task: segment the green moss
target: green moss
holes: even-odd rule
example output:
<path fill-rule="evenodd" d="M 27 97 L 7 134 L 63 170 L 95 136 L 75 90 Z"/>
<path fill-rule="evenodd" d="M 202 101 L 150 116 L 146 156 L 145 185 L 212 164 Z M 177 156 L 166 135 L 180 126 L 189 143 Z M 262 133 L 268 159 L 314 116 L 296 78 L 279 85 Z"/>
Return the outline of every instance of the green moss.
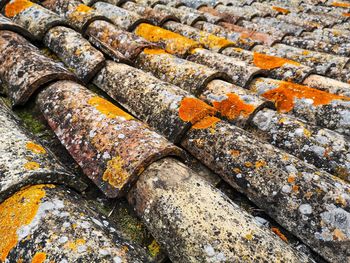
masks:
<path fill-rule="evenodd" d="M 42 133 L 46 131 L 46 129 L 45 125 L 38 120 L 29 112 L 25 110 L 17 110 L 16 113 L 21 120 L 22 120 L 28 130 L 29 129 L 32 133 L 37 134 L 38 134 Z"/>

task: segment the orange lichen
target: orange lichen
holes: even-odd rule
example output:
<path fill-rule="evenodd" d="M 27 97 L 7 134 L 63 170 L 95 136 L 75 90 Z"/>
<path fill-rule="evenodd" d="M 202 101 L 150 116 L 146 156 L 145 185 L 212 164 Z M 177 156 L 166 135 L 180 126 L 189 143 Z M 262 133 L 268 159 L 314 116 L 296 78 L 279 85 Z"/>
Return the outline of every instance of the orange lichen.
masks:
<path fill-rule="evenodd" d="M 308 99 L 312 99 L 314 107 L 315 106 L 328 104 L 334 100 L 350 100 L 350 98 L 344 96 L 333 94 L 323 91 L 290 82 L 281 81 L 280 85 L 276 88 L 268 91 L 262 94 L 263 97 L 274 102 L 279 112 L 288 112 L 293 109 L 294 105 L 294 99 L 296 98 L 303 99 L 301 98 Z"/>
<path fill-rule="evenodd" d="M 44 189 L 46 187 L 55 187 L 52 185 L 36 185 L 21 190 L 16 193 L 2 203 L 0 205 L 0 234 L 1 238 L 0 247 L 0 261 L 4 262 L 7 257 L 9 252 L 15 247 L 18 241 L 17 231 L 23 226 L 30 224 L 36 215 L 40 204 L 43 197 L 45 197 L 46 193 Z"/>
<path fill-rule="evenodd" d="M 93 10 L 92 8 L 88 6 L 83 4 L 79 4 L 76 8 L 75 10 L 76 12 L 85 13 L 91 12 Z"/>
<path fill-rule="evenodd" d="M 129 174 L 124 170 L 123 165 L 124 165 L 123 161 L 120 156 L 118 156 L 113 158 L 107 162 L 107 168 L 104 173 L 102 178 L 104 181 L 108 181 L 109 184 L 116 188 L 120 188 L 127 183 L 127 179 L 129 178 Z"/>
<path fill-rule="evenodd" d="M 30 141 L 26 143 L 26 148 L 36 154 L 45 154 L 46 152 L 46 151 L 42 146 L 35 143 L 31 141 Z"/>
<path fill-rule="evenodd" d="M 46 253 L 42 252 L 38 252 L 33 256 L 32 261 L 32 263 L 43 263 L 46 259 Z"/>
<path fill-rule="evenodd" d="M 342 13 L 342 16 L 346 17 L 350 17 L 350 13 Z"/>
<path fill-rule="evenodd" d="M 230 153 L 233 157 L 238 157 L 240 155 L 240 151 L 236 150 L 231 150 Z"/>
<path fill-rule="evenodd" d="M 216 113 L 216 109 L 210 106 L 204 102 L 196 98 L 184 98 L 181 102 L 179 110 L 179 116 L 181 120 L 190 122 L 194 124 L 199 121 L 208 116 L 212 116 Z"/>
<path fill-rule="evenodd" d="M 165 51 L 166 50 L 160 49 L 153 49 L 147 48 L 143 50 L 144 55 L 145 54 L 153 55 L 166 54 L 170 54 Z"/>
<path fill-rule="evenodd" d="M 267 165 L 266 161 L 262 160 L 258 160 L 260 161 L 256 161 L 255 164 L 255 168 L 257 168 L 257 169 L 261 167 L 263 167 Z"/>
<path fill-rule="evenodd" d="M 242 101 L 238 95 L 231 93 L 225 95 L 229 98 L 219 102 L 214 100 L 213 104 L 214 108 L 218 110 L 222 116 L 226 117 L 230 120 L 236 119 L 237 118 L 242 115 L 242 116 L 246 117 L 250 115 L 254 110 L 255 108 L 253 105 L 245 103 L 246 102 Z"/>
<path fill-rule="evenodd" d="M 271 230 L 280 238 L 287 243 L 288 241 L 287 237 L 283 234 L 281 232 L 278 228 L 274 227 L 272 227 Z"/>
<path fill-rule="evenodd" d="M 133 117 L 116 106 L 110 102 L 98 96 L 93 96 L 95 97 L 90 98 L 88 102 L 88 104 L 92 105 L 93 106 L 101 113 L 105 115 L 109 118 L 113 118 L 120 117 L 127 119 L 125 120 L 129 120 L 133 119 Z"/>
<path fill-rule="evenodd" d="M 293 185 L 292 189 L 294 192 L 298 192 L 299 188 L 299 186 L 295 185 Z"/>
<path fill-rule="evenodd" d="M 172 54 L 181 53 L 179 54 L 184 54 L 188 51 L 193 48 L 200 47 L 201 45 L 195 41 L 185 37 L 181 36 L 181 35 L 159 27 L 144 23 L 142 23 L 136 28 L 135 33 L 137 35 L 144 38 L 149 41 L 158 43 L 161 42 L 165 43 L 165 50 Z"/>
<path fill-rule="evenodd" d="M 350 8 L 350 3 L 340 2 L 334 2 L 333 1 L 332 6 L 339 7 Z"/>
<path fill-rule="evenodd" d="M 195 123 L 192 127 L 194 129 L 203 129 L 211 127 L 213 127 L 218 121 L 219 123 L 220 119 L 213 116 L 208 116 L 206 117 L 205 117 L 199 121 Z"/>
<path fill-rule="evenodd" d="M 335 240 L 342 241 L 347 240 L 347 236 L 339 229 L 335 229 L 333 232 L 333 239 Z"/>
<path fill-rule="evenodd" d="M 13 0 L 5 6 L 5 15 L 8 17 L 13 17 L 30 7 L 35 3 L 25 0 Z"/>
<path fill-rule="evenodd" d="M 287 9 L 276 6 L 272 6 L 272 9 L 276 11 L 281 13 L 286 14 L 290 13 L 291 12 Z"/>
<path fill-rule="evenodd" d="M 293 176 L 289 176 L 287 180 L 289 184 L 290 183 L 293 183 L 295 181 L 295 177 Z"/>
<path fill-rule="evenodd" d="M 307 50 L 303 50 L 302 53 L 302 55 L 309 55 L 310 53 L 311 52 Z"/>
<path fill-rule="evenodd" d="M 292 64 L 298 66 L 301 64 L 295 61 L 279 57 L 271 56 L 256 52 L 254 52 L 253 58 L 253 62 L 255 66 L 259 67 L 259 68 L 268 70 L 278 68 L 282 66 L 287 63 L 290 64 Z"/>
<path fill-rule="evenodd" d="M 40 164 L 36 162 L 28 162 L 24 164 L 24 168 L 28 170 L 35 170 L 40 168 Z"/>
<path fill-rule="evenodd" d="M 201 31 L 200 34 L 198 41 L 201 44 L 210 49 L 221 49 L 221 48 L 234 45 L 234 43 L 224 38 L 216 36 L 212 34 L 208 34 L 207 32 Z"/>

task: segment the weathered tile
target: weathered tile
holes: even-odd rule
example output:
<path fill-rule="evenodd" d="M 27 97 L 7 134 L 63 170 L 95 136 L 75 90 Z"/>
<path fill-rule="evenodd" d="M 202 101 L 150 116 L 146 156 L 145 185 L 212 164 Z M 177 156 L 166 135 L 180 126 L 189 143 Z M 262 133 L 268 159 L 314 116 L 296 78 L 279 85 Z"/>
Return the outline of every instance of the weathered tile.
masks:
<path fill-rule="evenodd" d="M 129 201 L 135 206 L 136 211 L 156 238 L 166 249 L 172 262 L 234 262 L 244 260 L 258 261 L 262 259 L 269 261 L 310 262 L 305 256 L 294 251 L 284 242 L 275 238 L 272 233 L 257 225 L 253 217 L 249 215 L 234 204 L 220 191 L 212 187 L 204 180 L 188 168 L 174 159 L 166 158 L 153 164 L 146 169 L 128 196 Z"/>
<path fill-rule="evenodd" d="M 144 250 L 134 243 L 126 241 L 119 236 L 113 223 L 105 217 L 100 215 L 92 210 L 85 200 L 75 192 L 63 187 L 49 184 L 39 184 L 22 189 L 0 204 L 0 231 L 2 238 L 0 245 L 0 259 L 4 262 L 42 262 L 46 261 L 75 262 L 79 261 L 92 262 L 120 262 L 125 261 L 138 263 L 151 261 Z"/>
<path fill-rule="evenodd" d="M 131 116 L 109 102 L 76 83 L 62 80 L 51 85 L 39 94 L 37 102 L 43 114 L 61 142 L 80 166 L 85 174 L 110 198 L 122 195 L 137 178 L 140 173 L 152 162 L 167 155 L 180 155 L 180 150 Z"/>
<path fill-rule="evenodd" d="M 28 42 L 22 37 L 15 33 L 8 31 L 0 31 L 0 64 L 3 64 L 0 68 L 0 76 L 5 85 L 7 85 L 7 91 L 13 105 L 21 105 L 26 103 L 35 92 L 37 90 L 47 83 L 62 79 L 75 80 L 76 78 L 73 74 L 68 71 L 59 64 L 41 54 L 39 50 Z"/>
<path fill-rule="evenodd" d="M 22 187 L 35 184 L 44 183 L 51 183 L 64 184 L 79 191 L 84 190 L 87 186 L 79 177 L 72 174 L 65 169 L 57 160 L 52 153 L 42 146 L 34 137 L 24 130 L 19 121 L 13 116 L 0 99 L 0 123 L 1 121 L 0 134 L 0 202 L 9 197 Z"/>
<path fill-rule="evenodd" d="M 90 81 L 94 76 L 105 64 L 105 59 L 102 53 L 96 49 L 79 33 L 71 29 L 66 27 L 59 26 L 51 29 L 46 33 L 43 43 L 52 51 L 64 62 L 66 66 L 73 70 L 77 77 L 86 83 Z"/>

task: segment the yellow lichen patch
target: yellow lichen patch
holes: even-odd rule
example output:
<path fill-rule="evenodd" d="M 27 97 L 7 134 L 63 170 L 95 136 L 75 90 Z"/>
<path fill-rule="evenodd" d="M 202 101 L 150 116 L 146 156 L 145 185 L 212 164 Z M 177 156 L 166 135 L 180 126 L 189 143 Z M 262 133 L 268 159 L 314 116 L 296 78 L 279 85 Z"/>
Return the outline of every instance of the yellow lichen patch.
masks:
<path fill-rule="evenodd" d="M 75 10 L 77 12 L 84 13 L 88 13 L 92 11 L 93 9 L 90 7 L 86 5 L 82 4 L 81 4 L 77 6 Z"/>
<path fill-rule="evenodd" d="M 87 242 L 83 239 L 79 239 L 72 241 L 68 241 L 65 245 L 65 247 L 73 251 L 77 251 L 77 248 L 82 245 L 85 245 L 86 243 Z"/>
<path fill-rule="evenodd" d="M 40 168 L 40 164 L 36 162 L 28 162 L 24 164 L 24 168 L 28 170 L 35 170 Z"/>
<path fill-rule="evenodd" d="M 278 228 L 274 227 L 272 227 L 271 230 L 279 237 L 280 237 L 283 241 L 288 242 L 288 240 L 286 236 L 282 233 L 281 232 Z"/>
<path fill-rule="evenodd" d="M 144 54 L 153 55 L 168 54 L 170 54 L 165 51 L 166 50 L 160 49 L 153 49 L 147 48 L 143 50 L 143 52 Z"/>
<path fill-rule="evenodd" d="M 46 253 L 42 252 L 38 252 L 33 256 L 32 261 L 32 263 L 43 263 L 46 259 Z"/>
<path fill-rule="evenodd" d="M 29 1 L 25 0 L 13 0 L 5 6 L 5 15 L 8 17 L 13 17 L 25 10 L 33 5 L 33 3 Z"/>
<path fill-rule="evenodd" d="M 222 116 L 226 117 L 230 120 L 233 120 L 237 118 L 242 115 L 243 116 L 248 116 L 254 111 L 255 107 L 242 101 L 238 95 L 231 93 L 225 95 L 229 98 L 219 102 L 215 101 L 213 102 L 213 106 L 219 111 Z"/>
<path fill-rule="evenodd" d="M 306 137 L 310 137 L 311 136 L 311 132 L 307 129 L 305 128 L 304 127 L 303 132 Z"/>
<path fill-rule="evenodd" d="M 190 122 L 193 124 L 201 120 L 205 117 L 214 115 L 216 113 L 216 109 L 210 106 L 204 102 L 196 98 L 184 98 L 181 102 L 179 110 L 179 116 L 181 120 Z"/>
<path fill-rule="evenodd" d="M 232 170 L 237 174 L 241 173 L 242 172 L 241 169 L 237 168 L 233 168 Z"/>
<path fill-rule="evenodd" d="M 339 7 L 350 8 L 350 3 L 340 2 L 334 2 L 333 1 L 332 6 Z"/>
<path fill-rule="evenodd" d="M 261 167 L 263 167 L 267 165 L 266 161 L 262 160 L 259 160 L 255 162 L 255 168 L 257 169 Z"/>
<path fill-rule="evenodd" d="M 234 43 L 224 38 L 216 36 L 212 34 L 208 34 L 207 32 L 201 31 L 200 33 L 200 37 L 198 41 L 201 44 L 210 49 L 221 49 L 221 48 L 229 46 L 234 45 Z"/>
<path fill-rule="evenodd" d="M 153 240 L 149 246 L 148 244 L 148 249 L 150 254 L 151 254 L 152 257 L 156 257 L 159 253 L 160 251 L 160 247 L 158 243 L 154 240 Z"/>
<path fill-rule="evenodd" d="M 205 117 L 199 121 L 195 123 L 192 127 L 194 129 L 203 129 L 211 127 L 214 127 L 215 124 L 220 121 L 220 119 L 213 116 L 208 116 L 206 117 Z"/>
<path fill-rule="evenodd" d="M 305 86 L 289 82 L 282 81 L 280 85 L 276 88 L 268 91 L 262 94 L 263 97 L 274 102 L 279 112 L 288 112 L 293 109 L 294 105 L 294 99 L 296 98 L 303 99 L 301 98 L 308 99 L 312 99 L 314 107 L 315 106 L 328 104 L 334 100 L 350 100 L 350 98 L 343 96 L 329 93 Z"/>
<path fill-rule="evenodd" d="M 183 54 L 192 49 L 193 48 L 200 47 L 200 44 L 192 40 L 182 36 L 181 35 L 159 27 L 144 23 L 142 23 L 136 28 L 135 33 L 137 35 L 144 38 L 149 41 L 156 43 L 161 42 L 165 43 L 165 50 L 170 53 L 174 54 L 178 53 Z"/>
<path fill-rule="evenodd" d="M 271 56 L 260 53 L 254 52 L 253 58 L 253 62 L 255 66 L 260 67 L 258 68 L 269 70 L 281 67 L 282 66 L 287 63 L 290 64 L 292 64 L 298 66 L 301 64 L 295 61 L 279 57 Z"/>
<path fill-rule="evenodd" d="M 8 253 L 15 247 L 18 241 L 17 231 L 20 228 L 31 223 L 37 213 L 40 203 L 42 199 L 46 193 L 44 189 L 46 187 L 55 187 L 52 185 L 36 185 L 21 190 L 16 193 L 2 203 L 0 205 L 0 234 L 1 238 L 0 247 L 0 261 L 4 262 L 7 257 Z"/>
<path fill-rule="evenodd" d="M 310 53 L 311 52 L 307 50 L 303 50 L 302 53 L 302 55 L 309 55 Z"/>
<path fill-rule="evenodd" d="M 39 154 L 45 154 L 46 152 L 46 151 L 42 146 L 30 141 L 26 143 L 26 148 L 34 153 Z"/>
<path fill-rule="evenodd" d="M 251 240 L 254 238 L 252 234 L 250 233 L 246 235 L 245 238 L 250 241 Z"/>
<path fill-rule="evenodd" d="M 128 178 L 129 178 L 129 175 L 123 168 L 124 163 L 120 156 L 118 156 L 113 158 L 107 162 L 107 168 L 103 175 L 102 179 L 105 181 L 108 181 L 108 183 L 116 188 L 120 188 L 126 183 Z"/>
<path fill-rule="evenodd" d="M 244 165 L 249 168 L 250 167 L 251 167 L 254 165 L 250 162 L 245 162 Z"/>
<path fill-rule="evenodd" d="M 272 9 L 276 11 L 281 13 L 286 14 L 290 13 L 291 12 L 287 9 L 276 6 L 272 6 Z"/>
<path fill-rule="evenodd" d="M 105 115 L 109 118 L 113 118 L 120 117 L 127 119 L 125 120 L 129 120 L 133 119 L 133 117 L 124 111 L 105 99 L 102 98 L 98 96 L 93 96 L 95 97 L 90 98 L 88 102 L 88 104 L 92 105 L 93 106 L 101 113 Z"/>

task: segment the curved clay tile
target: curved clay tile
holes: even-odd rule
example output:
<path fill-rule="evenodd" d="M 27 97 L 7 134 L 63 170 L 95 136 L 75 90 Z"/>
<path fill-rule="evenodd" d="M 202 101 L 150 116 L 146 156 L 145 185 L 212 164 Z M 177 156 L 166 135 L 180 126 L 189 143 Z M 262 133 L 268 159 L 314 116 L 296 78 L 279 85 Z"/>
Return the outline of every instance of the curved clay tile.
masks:
<path fill-rule="evenodd" d="M 34 184 L 43 183 L 51 183 L 64 184 L 77 190 L 81 191 L 86 188 L 86 184 L 82 182 L 80 178 L 70 173 L 61 165 L 50 151 L 45 148 L 32 136 L 27 133 L 21 125 L 19 121 L 14 117 L 6 107 L 4 103 L 0 99 L 0 120 L 1 124 L 0 131 L 0 193 L 0 202 L 1 202 L 22 187 Z"/>

